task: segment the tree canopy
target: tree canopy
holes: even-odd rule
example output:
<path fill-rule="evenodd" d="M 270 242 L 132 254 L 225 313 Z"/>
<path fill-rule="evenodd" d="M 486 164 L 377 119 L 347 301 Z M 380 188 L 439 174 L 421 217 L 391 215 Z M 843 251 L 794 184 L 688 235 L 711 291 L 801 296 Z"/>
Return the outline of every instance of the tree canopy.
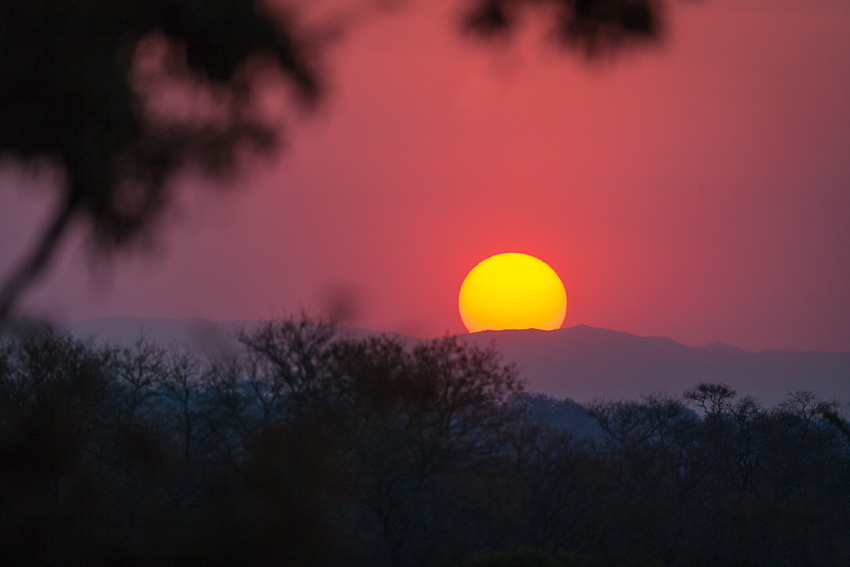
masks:
<path fill-rule="evenodd" d="M 850 441 L 842 408 L 800 390 L 770 409 L 722 384 L 700 384 L 680 397 L 654 395 L 638 400 L 598 401 L 589 407 L 524 392 L 515 367 L 504 364 L 494 349 L 479 349 L 455 338 L 408 342 L 384 335 L 348 335 L 320 323 L 291 320 L 272 321 L 242 336 L 242 349 L 206 356 L 177 348 L 167 350 L 140 339 L 133 344 L 100 346 L 50 332 L 25 334 L 0 342 L 0 541 L 2 565 L 262 565 L 382 567 L 586 567 L 670 565 L 843 566 L 850 564 Z M 723 403 L 708 415 L 694 392 L 723 392 Z M 596 426 L 579 430 L 568 423 L 579 411 Z"/>

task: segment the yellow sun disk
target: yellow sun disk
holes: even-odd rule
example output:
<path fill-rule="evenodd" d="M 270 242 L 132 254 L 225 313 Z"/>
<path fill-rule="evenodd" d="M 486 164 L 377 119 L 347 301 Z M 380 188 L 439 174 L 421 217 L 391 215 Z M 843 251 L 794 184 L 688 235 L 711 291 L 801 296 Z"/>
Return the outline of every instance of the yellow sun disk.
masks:
<path fill-rule="evenodd" d="M 567 303 L 565 290 L 560 279 L 551 267 L 536 258 L 525 254 L 507 253 L 491 257 L 478 264 L 465 279 L 459 295 L 459 309 L 463 322 L 469 331 L 535 328 L 549 330 L 559 328 L 565 317 Z"/>

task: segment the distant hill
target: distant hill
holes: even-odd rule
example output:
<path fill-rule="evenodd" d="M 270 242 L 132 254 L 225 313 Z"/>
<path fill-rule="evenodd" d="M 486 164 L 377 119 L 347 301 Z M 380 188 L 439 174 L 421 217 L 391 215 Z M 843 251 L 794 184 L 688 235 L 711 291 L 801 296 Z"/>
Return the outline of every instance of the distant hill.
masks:
<path fill-rule="evenodd" d="M 461 336 L 465 340 L 484 347 L 493 341 L 506 361 L 514 361 L 527 381 L 527 391 L 584 402 L 597 398 L 618 399 L 636 399 L 647 393 L 667 393 L 677 395 L 703 381 L 728 383 L 741 394 L 750 394 L 771 406 L 783 401 L 789 391 L 804 389 L 812 391 L 822 398 L 850 401 L 850 352 L 808 352 L 766 351 L 750 353 L 722 343 L 714 343 L 701 347 L 690 347 L 662 337 L 643 337 L 616 331 L 580 325 L 553 331 L 490 331 Z M 68 323 L 61 325 L 75 335 L 103 342 L 131 343 L 143 334 L 148 341 L 163 345 L 184 345 L 203 352 L 220 352 L 238 348 L 237 337 L 240 330 L 249 330 L 259 324 L 255 321 L 226 321 L 114 318 Z M 363 336 L 377 331 L 342 329 L 347 333 Z M 408 341 L 416 339 L 394 335 Z"/>
<path fill-rule="evenodd" d="M 751 353 L 718 342 L 702 347 L 690 347 L 662 337 L 643 337 L 616 331 L 579 325 L 553 331 L 490 331 L 469 335 L 469 340 L 483 346 L 493 341 L 506 360 L 515 361 L 528 381 L 528 390 L 560 398 L 567 397 L 582 402 L 598 397 L 635 399 L 647 393 L 664 392 L 677 395 L 701 382 L 724 382 L 735 388 L 739 394 L 751 394 L 770 406 L 785 400 L 787 392 L 803 389 L 812 391 L 824 399 L 850 400 L 850 352 L 808 352 L 766 351 Z"/>

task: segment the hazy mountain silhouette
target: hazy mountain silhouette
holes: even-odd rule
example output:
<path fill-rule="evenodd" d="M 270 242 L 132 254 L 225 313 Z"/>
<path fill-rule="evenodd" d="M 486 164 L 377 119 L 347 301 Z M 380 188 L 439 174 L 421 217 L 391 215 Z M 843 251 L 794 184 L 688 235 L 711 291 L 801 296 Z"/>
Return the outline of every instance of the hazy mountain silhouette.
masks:
<path fill-rule="evenodd" d="M 725 382 L 742 394 L 752 394 L 770 407 L 784 400 L 789 392 L 803 389 L 812 391 L 823 399 L 850 400 L 850 352 L 800 352 L 772 350 L 752 353 L 718 342 L 701 347 L 690 347 L 662 337 L 642 337 L 627 333 L 582 325 L 551 331 L 526 330 L 508 331 L 489 331 L 466 335 L 465 339 L 481 346 L 494 342 L 506 361 L 514 361 L 527 381 L 527 391 L 584 402 L 598 397 L 636 399 L 647 393 L 668 393 L 676 396 L 701 382 Z M 255 328 L 259 322 L 233 320 L 216 322 L 200 319 L 173 320 L 168 319 L 111 318 L 69 323 L 62 325 L 77 336 L 94 338 L 98 342 L 132 343 L 141 336 L 156 344 L 185 346 L 208 353 L 224 352 L 238 347 L 237 336 L 240 330 Z M 377 331 L 343 328 L 343 332 L 360 336 Z"/>
<path fill-rule="evenodd" d="M 725 382 L 742 394 L 751 394 L 770 406 L 782 401 L 789 391 L 804 389 L 812 391 L 824 399 L 850 400 L 850 352 L 797 352 L 773 350 L 751 353 L 717 342 L 701 347 L 690 347 L 662 337 L 643 337 L 616 331 L 579 325 L 554 331 L 489 331 L 470 335 L 470 339 L 481 345 L 493 340 L 506 359 L 516 361 L 528 381 L 528 390 L 583 401 L 597 397 L 616 398 L 636 398 L 646 393 L 665 392 L 677 395 L 700 382 Z"/>

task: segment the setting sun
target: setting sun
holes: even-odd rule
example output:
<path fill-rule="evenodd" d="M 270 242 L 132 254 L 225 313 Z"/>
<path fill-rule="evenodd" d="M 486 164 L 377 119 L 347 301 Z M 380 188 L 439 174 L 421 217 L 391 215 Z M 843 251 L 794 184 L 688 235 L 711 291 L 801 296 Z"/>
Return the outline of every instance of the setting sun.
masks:
<path fill-rule="evenodd" d="M 536 329 L 551 330 L 559 328 L 565 319 L 567 300 L 563 284 L 556 272 L 544 262 L 532 256 L 518 253 L 504 253 L 487 258 L 475 266 L 464 279 L 459 296 L 459 311 L 464 324 L 470 332 L 510 329 Z"/>

